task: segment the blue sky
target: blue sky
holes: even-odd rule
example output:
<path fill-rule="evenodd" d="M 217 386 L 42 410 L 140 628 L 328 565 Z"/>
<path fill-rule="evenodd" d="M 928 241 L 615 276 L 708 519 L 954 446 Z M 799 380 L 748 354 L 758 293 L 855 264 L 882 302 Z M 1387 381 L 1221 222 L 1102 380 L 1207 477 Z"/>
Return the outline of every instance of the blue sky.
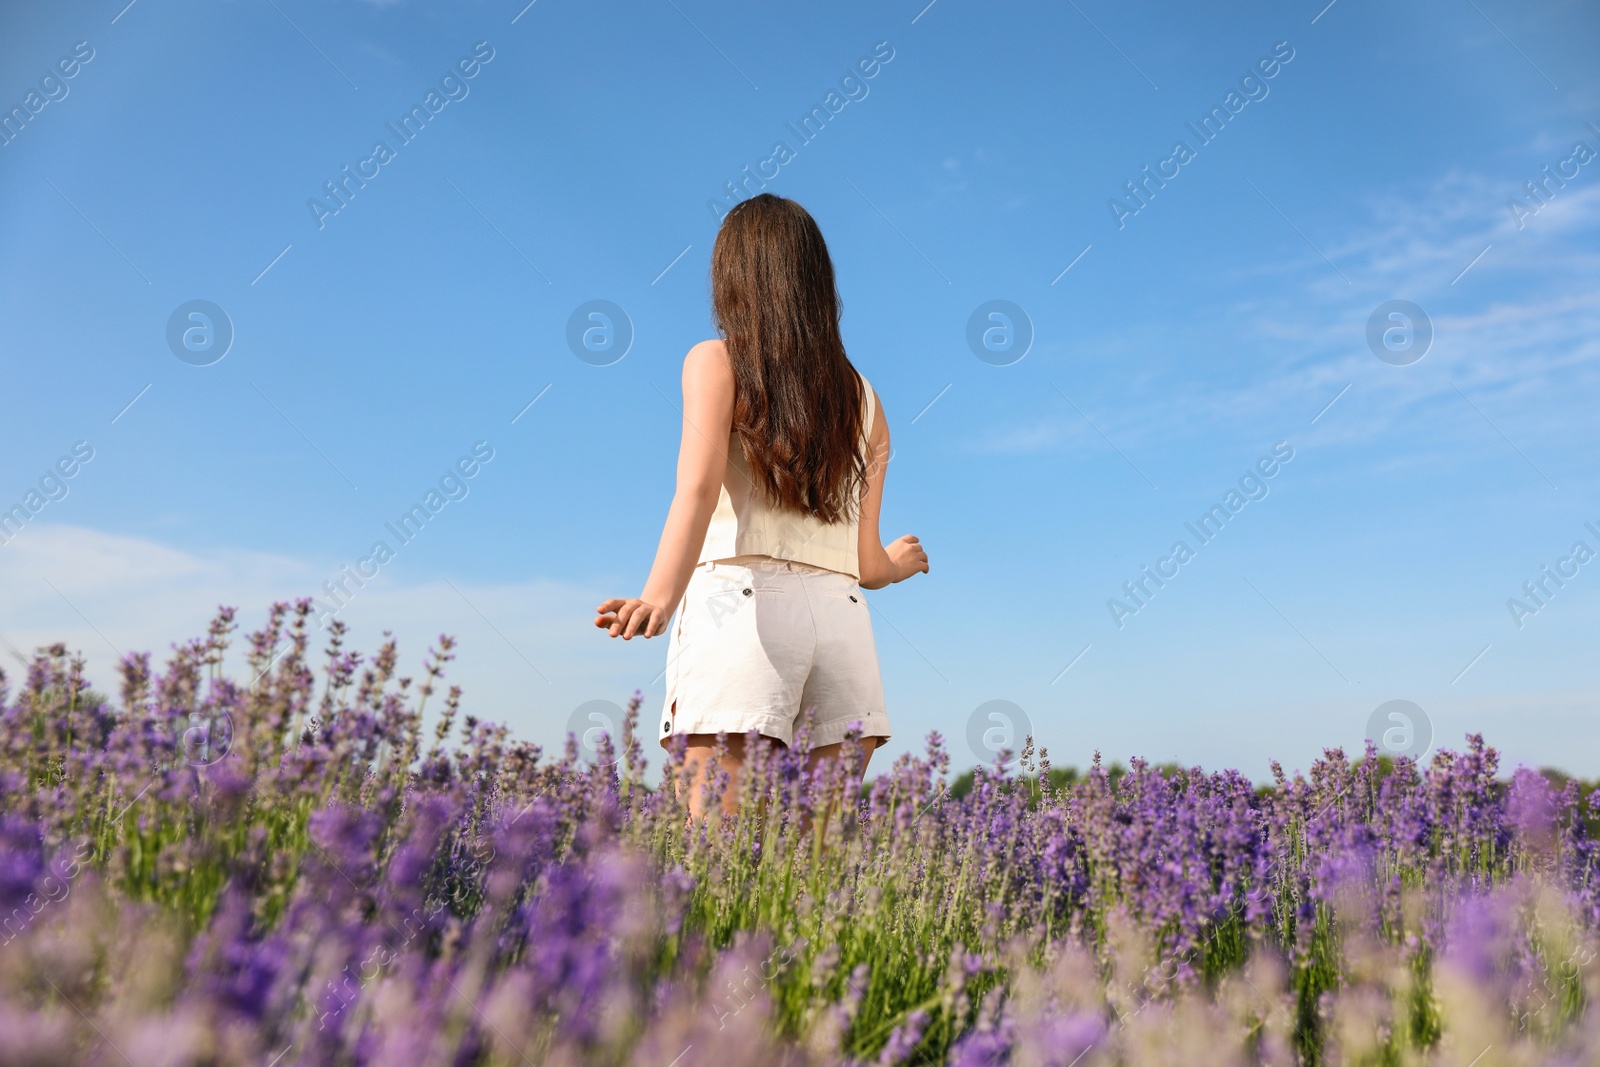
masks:
<path fill-rule="evenodd" d="M 1590 5 L 1454 0 L 1394 8 L 1363 0 L 1210 8 L 1091 0 L 999 8 L 954 0 L 768 7 L 689 0 L 613 4 L 118 0 L 8 9 L 0 50 L 0 106 L 37 109 L 0 150 L 0 340 L 8 384 L 0 504 L 43 503 L 0 548 L 0 656 L 65 638 L 109 681 L 117 654 L 198 635 L 218 602 L 258 626 L 271 600 L 312 595 L 384 539 L 394 554 L 340 612 L 366 649 L 392 628 L 413 663 L 441 631 L 463 641 L 453 672 L 474 712 L 554 745 L 581 704 L 645 691 L 647 723 L 659 708 L 665 642 L 609 642 L 589 627 L 594 603 L 641 587 L 672 490 L 680 358 L 710 332 L 706 272 L 724 184 L 788 148 L 767 188 L 804 203 L 822 225 L 839 271 L 848 351 L 882 396 L 895 440 L 883 525 L 927 543 L 933 574 L 871 596 L 898 753 L 940 729 L 962 765 L 995 700 L 1019 707 L 1058 764 L 1139 755 L 1265 775 L 1269 758 L 1303 768 L 1327 745 L 1358 749 L 1380 704 L 1412 701 L 1435 748 L 1481 730 L 1510 760 L 1600 775 L 1600 657 L 1594 656 L 1600 565 L 1573 555 L 1576 541 L 1600 552 L 1594 411 L 1600 396 L 1600 157 L 1600 101 L 1600 16 Z M 569 316 L 592 299 L 622 307 L 634 337 L 622 359 L 579 359 L 566 342 Z M 1020 307 L 1033 337 L 1026 355 L 980 359 L 968 342 L 968 319 L 995 299 Z M 174 355 L 167 323 L 195 299 L 220 307 L 234 334 L 224 357 Z M 1396 299 L 1422 309 L 1432 344 L 1377 358 L 1368 319 Z M 386 531 L 481 442 L 491 452 L 408 544 Z M 323 190 L 346 166 L 372 176 L 339 206 Z M 1216 504 L 1230 517 L 1207 544 L 1186 528 Z M 416 104 L 430 117 L 408 143 L 388 129 Z M 817 106 L 831 117 L 808 143 L 789 128 Z M 1127 598 L 1148 565 L 1172 576 Z"/>

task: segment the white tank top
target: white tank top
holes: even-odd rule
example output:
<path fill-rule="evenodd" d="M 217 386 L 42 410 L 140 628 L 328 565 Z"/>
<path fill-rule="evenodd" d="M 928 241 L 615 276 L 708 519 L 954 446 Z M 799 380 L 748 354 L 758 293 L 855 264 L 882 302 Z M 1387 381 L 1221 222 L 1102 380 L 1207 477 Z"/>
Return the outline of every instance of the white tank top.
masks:
<path fill-rule="evenodd" d="M 858 544 L 859 528 L 859 496 L 849 501 L 846 520 L 827 525 L 806 514 L 773 506 L 756 488 L 738 435 L 730 433 L 727 468 L 699 559 L 700 563 L 750 555 L 766 556 L 803 563 L 848 575 L 859 580 Z M 875 409 L 872 387 L 860 373 L 865 409 L 860 450 L 866 455 Z"/>

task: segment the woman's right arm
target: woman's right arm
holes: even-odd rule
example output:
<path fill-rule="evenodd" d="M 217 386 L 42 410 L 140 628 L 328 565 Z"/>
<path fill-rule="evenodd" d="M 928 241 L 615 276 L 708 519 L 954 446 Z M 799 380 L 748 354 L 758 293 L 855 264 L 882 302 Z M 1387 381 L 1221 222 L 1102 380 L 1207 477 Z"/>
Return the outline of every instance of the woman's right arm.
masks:
<path fill-rule="evenodd" d="M 929 573 L 928 556 L 915 535 L 905 535 L 886 546 L 881 543 L 879 521 L 887 467 L 891 449 L 889 431 L 881 402 L 874 391 L 874 420 L 869 435 L 866 483 L 861 501 L 859 521 L 858 562 L 861 588 L 877 589 L 903 580 L 917 573 Z"/>
<path fill-rule="evenodd" d="M 696 565 L 723 485 L 735 398 L 735 385 L 724 342 L 717 340 L 699 343 L 686 356 L 683 372 L 683 420 L 676 487 L 651 571 L 639 598 L 611 598 L 598 606 L 595 625 L 615 637 L 652 637 L 664 632 Z"/>

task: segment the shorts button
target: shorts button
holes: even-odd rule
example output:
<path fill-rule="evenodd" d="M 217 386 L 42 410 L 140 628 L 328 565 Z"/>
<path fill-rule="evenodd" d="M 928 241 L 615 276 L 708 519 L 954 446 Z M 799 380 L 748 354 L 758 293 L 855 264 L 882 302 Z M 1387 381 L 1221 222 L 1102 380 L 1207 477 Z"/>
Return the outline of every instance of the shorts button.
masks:
<path fill-rule="evenodd" d="M 742 590 L 742 594 L 747 597 L 753 595 L 753 592 L 751 588 L 746 588 Z"/>
<path fill-rule="evenodd" d="M 850 594 L 849 598 L 851 602 L 859 602 L 856 596 Z"/>

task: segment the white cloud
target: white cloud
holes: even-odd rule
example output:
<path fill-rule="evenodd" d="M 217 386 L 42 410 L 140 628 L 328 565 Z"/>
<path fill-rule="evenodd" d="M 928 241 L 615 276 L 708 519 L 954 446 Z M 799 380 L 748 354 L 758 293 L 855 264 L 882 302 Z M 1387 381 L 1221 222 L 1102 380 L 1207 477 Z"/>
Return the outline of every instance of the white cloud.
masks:
<path fill-rule="evenodd" d="M 515 735 L 552 747 L 562 744 L 570 711 L 590 699 L 607 699 L 623 705 L 636 687 L 646 689 L 645 726 L 652 731 L 662 689 L 652 682 L 665 664 L 666 640 L 613 642 L 592 627 L 593 607 L 613 590 L 537 578 L 484 585 L 457 578 L 406 583 L 380 572 L 337 615 L 352 629 L 346 647 L 372 653 L 388 629 L 400 640 L 402 673 L 418 677 L 424 654 L 443 632 L 458 636 L 457 661 L 447 670 L 446 683 L 464 686 L 466 712 L 510 725 Z M 189 551 L 142 539 L 79 527 L 35 522 L 0 550 L 0 588 L 5 592 L 0 627 L 0 661 L 15 680 L 18 655 L 58 641 L 87 655 L 91 680 L 104 692 L 116 693 L 118 654 L 147 650 L 158 664 L 173 644 L 203 635 L 219 604 L 239 608 L 234 652 L 242 651 L 244 634 L 261 626 L 272 603 L 310 595 L 338 566 L 243 550 Z"/>
<path fill-rule="evenodd" d="M 1021 425 L 994 428 L 975 443 L 972 450 L 981 454 L 1023 454 L 1053 451 L 1057 445 L 1075 435 L 1065 418 L 1057 414 Z"/>
<path fill-rule="evenodd" d="M 1450 171 L 1429 184 L 1370 201 L 1368 223 L 1333 243 L 1313 229 L 1323 250 L 1350 279 L 1349 284 L 1308 247 L 1293 263 L 1252 264 L 1231 273 L 1241 297 L 1191 324 L 1191 348 L 1212 349 L 1198 361 L 1191 349 L 1172 359 L 1162 323 L 1135 324 L 1083 344 L 1108 359 L 1134 355 L 1159 373 L 1121 383 L 1122 394 L 1102 427 L 1121 448 L 1149 452 L 1175 448 L 1210 429 L 1252 423 L 1272 428 L 1302 426 L 1348 384 L 1354 388 L 1316 429 L 1324 441 L 1366 442 L 1397 429 L 1415 429 L 1422 414 L 1433 433 L 1434 463 L 1449 465 L 1473 453 L 1504 449 L 1504 443 L 1455 392 L 1460 387 L 1521 447 L 1552 450 L 1587 427 L 1587 414 L 1570 399 L 1600 391 L 1600 296 L 1591 281 L 1600 271 L 1600 253 L 1585 235 L 1600 225 L 1600 165 L 1597 159 L 1519 229 L 1505 203 L 1521 183 Z M 1385 367 L 1365 347 L 1366 318 L 1380 302 L 1393 298 L 1411 299 L 1425 308 L 1435 327 L 1434 345 L 1421 364 L 1403 368 Z M 1045 431 L 1001 428 L 990 441 L 1001 450 L 1044 450 L 1063 447 Z M 1232 335 L 1237 341 L 1220 349 L 1208 339 Z M 1086 393 L 1077 402 L 1104 407 L 1102 398 Z M 1487 246 L 1489 250 L 1458 282 L 1452 283 Z M 1526 178 L 1537 177 L 1538 163 L 1529 163 Z"/>

